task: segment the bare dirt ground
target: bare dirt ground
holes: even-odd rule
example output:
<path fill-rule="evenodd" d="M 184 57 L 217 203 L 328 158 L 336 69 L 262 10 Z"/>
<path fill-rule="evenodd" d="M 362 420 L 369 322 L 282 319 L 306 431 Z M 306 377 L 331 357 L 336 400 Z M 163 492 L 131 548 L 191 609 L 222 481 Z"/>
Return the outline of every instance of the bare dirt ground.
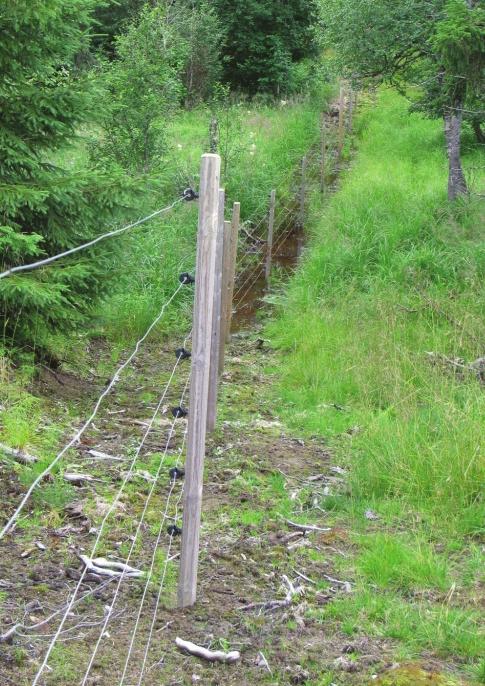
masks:
<path fill-rule="evenodd" d="M 198 603 L 194 608 L 180 612 L 175 607 L 177 559 L 170 561 L 149 647 L 143 684 L 282 684 L 317 683 L 327 673 L 341 671 L 340 683 L 359 684 L 391 661 L 388 644 L 355 637 L 351 640 L 337 626 L 323 625 L 308 618 L 308 611 L 352 590 L 351 580 L 326 581 L 324 590 L 315 580 L 334 579 L 334 558 L 349 554 L 351 547 L 347 533 L 333 522 L 330 530 L 302 534 L 284 520 L 299 518 L 318 501 L 319 493 L 340 481 L 320 440 L 304 441 L 288 432 L 273 415 L 266 390 L 270 377 L 263 372 L 273 355 L 254 335 L 237 337 L 228 352 L 228 365 L 222 382 L 219 428 L 210 439 L 207 452 Z M 101 481 L 82 487 L 69 486 L 59 504 L 43 507 L 35 503 L 1 545 L 0 574 L 2 599 L 1 628 L 4 633 L 15 623 L 23 624 L 9 641 L 0 645 L 0 684 L 30 685 L 59 621 L 59 615 L 37 629 L 31 629 L 65 604 L 76 585 L 82 566 L 77 553 L 89 553 L 99 523 L 125 468 L 126 463 L 90 460 L 89 449 L 120 457 L 132 456 L 163 382 L 173 364 L 173 352 L 168 346 L 162 354 L 153 343 L 118 388 L 78 449 L 68 457 L 69 470 L 90 474 Z M 102 630 L 107 607 L 112 604 L 117 581 L 106 584 L 95 580 L 83 582 L 81 594 L 93 589 L 92 597 L 74 607 L 39 683 L 69 686 L 80 683 L 93 647 Z M 133 634 L 144 582 L 125 579 L 86 683 L 110 686 L 119 681 Z M 125 558 L 151 484 L 141 478 L 131 481 L 104 534 L 100 552 L 104 557 Z M 141 570 L 148 570 L 171 482 L 164 468 L 130 563 Z M 147 593 L 124 684 L 138 684 L 161 579 L 155 578 Z M 148 470 L 167 443 L 168 408 L 177 403 L 189 366 L 180 371 L 167 400 L 166 415 L 157 424 L 140 457 L 139 471 Z M 77 404 L 80 417 L 99 387 L 65 376 L 62 383 L 42 376 L 41 389 L 49 392 L 53 383 L 59 403 Z M 208 647 L 238 649 L 243 657 L 236 665 L 209 665 L 179 652 L 174 643 L 177 636 Z M 24 490 L 7 465 L 2 464 L 4 515 L 12 510 Z M 247 604 L 285 599 L 284 575 L 302 590 L 289 606 L 270 611 L 259 608 L 244 610 Z M 182 441 L 186 420 L 180 419 L 167 454 L 175 457 Z M 163 531 L 157 564 L 161 567 L 170 536 Z M 180 539 L 173 538 L 170 555 L 177 555 Z M 323 528 L 330 526 L 323 512 L 318 525 Z M 172 499 L 176 501 L 180 484 L 176 484 Z M 345 656 L 356 653 L 351 663 Z"/>

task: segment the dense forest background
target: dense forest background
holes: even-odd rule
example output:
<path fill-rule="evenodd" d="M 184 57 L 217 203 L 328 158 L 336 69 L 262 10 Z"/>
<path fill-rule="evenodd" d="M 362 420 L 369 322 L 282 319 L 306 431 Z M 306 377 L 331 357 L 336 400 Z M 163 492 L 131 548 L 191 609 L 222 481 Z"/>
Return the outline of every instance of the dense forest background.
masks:
<path fill-rule="evenodd" d="M 150 192 L 163 188 L 168 198 L 175 196 L 174 180 L 167 161 L 171 144 L 169 127 L 180 112 L 196 110 L 228 130 L 219 132 L 226 159 L 237 146 L 236 116 L 229 111 L 247 101 L 260 106 L 291 99 L 318 100 L 338 73 L 351 81 L 356 88 L 387 81 L 409 96 L 412 109 L 444 119 L 449 162 L 448 195 L 452 199 L 468 192 L 459 154 L 464 124 L 473 130 L 477 143 L 483 146 L 484 4 L 475 0 L 404 0 L 394 3 L 346 0 L 235 0 L 117 1 L 83 0 L 24 1 L 5 4 L 0 11 L 0 67 L 3 77 L 0 98 L 1 267 L 5 268 L 68 249 L 98 234 L 103 225 L 116 223 L 151 203 Z M 66 260 L 61 266 L 0 281 L 4 344 L 35 346 L 41 355 L 52 332 L 83 326 L 109 287 L 116 249 L 102 245 L 83 257 Z M 82 162 L 71 167 L 82 140 Z M 191 179 L 179 176 L 178 183 L 188 186 Z"/>

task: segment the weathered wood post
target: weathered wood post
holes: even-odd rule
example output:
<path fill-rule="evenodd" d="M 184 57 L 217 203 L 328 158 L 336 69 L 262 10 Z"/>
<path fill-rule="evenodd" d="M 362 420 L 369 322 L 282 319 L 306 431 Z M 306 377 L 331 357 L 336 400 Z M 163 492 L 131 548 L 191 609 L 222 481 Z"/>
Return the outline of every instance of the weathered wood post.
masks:
<path fill-rule="evenodd" d="M 320 168 L 320 190 L 322 194 L 325 192 L 325 175 L 326 153 L 326 120 L 325 113 L 322 113 L 321 118 L 321 145 Z"/>
<path fill-rule="evenodd" d="M 233 302 L 235 283 L 236 267 L 240 217 L 240 203 L 236 202 L 233 206 L 233 212 L 231 224 L 231 243 L 230 266 L 230 274 L 227 315 L 226 330 L 226 343 L 230 343 L 231 339 L 231 327 L 233 311 Z"/>
<path fill-rule="evenodd" d="M 232 308 L 232 299 L 229 301 L 230 295 L 231 279 L 234 277 L 231 274 L 231 251 L 232 225 L 232 221 L 224 221 L 223 244 L 222 275 L 222 299 L 220 329 L 220 343 L 219 366 L 219 375 L 221 375 L 224 369 L 225 359 L 225 349 L 227 329 L 227 324 L 230 318 L 229 308 Z"/>
<path fill-rule="evenodd" d="M 224 190 L 219 190 L 219 210 L 216 243 L 215 284 L 212 325 L 211 364 L 208 397 L 207 429 L 211 432 L 215 429 L 217 412 L 217 400 L 219 380 L 219 366 L 221 342 L 222 298 L 223 245 L 224 228 L 225 194 Z"/>
<path fill-rule="evenodd" d="M 345 129 L 344 125 L 345 105 L 345 91 L 342 82 L 340 86 L 339 103 L 339 111 L 338 134 L 338 156 L 340 160 L 342 154 L 344 143 Z"/>
<path fill-rule="evenodd" d="M 299 198 L 299 215 L 298 224 L 302 231 L 305 223 L 305 211 L 306 189 L 306 180 L 307 160 L 306 156 L 302 158 L 301 167 L 301 178 Z"/>
<path fill-rule="evenodd" d="M 353 124 L 353 119 L 354 97 L 354 93 L 352 88 L 349 89 L 348 100 L 348 132 L 352 134 Z"/>
<path fill-rule="evenodd" d="M 219 193 L 221 158 L 214 154 L 207 154 L 202 157 L 200 184 L 199 217 L 193 331 L 192 358 L 187 453 L 185 469 L 184 501 L 181 559 L 178 588 L 178 606 L 183 607 L 192 605 L 196 599 L 196 594 L 199 548 L 199 539 L 206 435 L 207 409 L 210 369 L 210 354 L 212 339 L 213 304 L 215 287 L 216 242 L 219 218 Z"/>
<path fill-rule="evenodd" d="M 270 197 L 270 202 L 268 222 L 268 231 L 266 253 L 265 276 L 267 286 L 269 286 L 272 266 L 272 256 L 273 248 L 274 228 L 275 212 L 276 200 L 276 191 L 272 190 Z"/>
<path fill-rule="evenodd" d="M 300 256 L 303 248 L 303 235 L 305 223 L 306 194 L 306 182 L 307 160 L 306 156 L 302 158 L 301 169 L 301 183 L 300 187 L 299 210 L 298 227 L 297 250 L 298 257 Z"/>

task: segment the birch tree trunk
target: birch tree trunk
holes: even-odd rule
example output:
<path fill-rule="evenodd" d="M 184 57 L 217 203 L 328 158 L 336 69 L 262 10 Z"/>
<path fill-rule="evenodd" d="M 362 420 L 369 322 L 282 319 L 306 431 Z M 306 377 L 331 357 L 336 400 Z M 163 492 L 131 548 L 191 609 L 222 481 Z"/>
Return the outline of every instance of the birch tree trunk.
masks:
<path fill-rule="evenodd" d="M 461 134 L 463 114 L 461 107 L 461 103 L 457 103 L 455 107 L 445 112 L 444 119 L 444 126 L 447 149 L 449 167 L 448 186 L 448 199 L 451 201 L 462 195 L 467 193 L 467 186 L 461 163 Z"/>

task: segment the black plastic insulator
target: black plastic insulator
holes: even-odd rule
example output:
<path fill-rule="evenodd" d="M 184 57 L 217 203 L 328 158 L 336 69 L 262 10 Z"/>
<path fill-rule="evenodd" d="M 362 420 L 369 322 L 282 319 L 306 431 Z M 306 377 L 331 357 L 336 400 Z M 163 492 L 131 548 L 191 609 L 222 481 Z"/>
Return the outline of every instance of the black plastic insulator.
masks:
<path fill-rule="evenodd" d="M 190 274 L 186 272 L 181 274 L 180 273 L 179 279 L 180 283 L 188 285 L 190 284 L 194 284 L 195 282 L 195 278 Z"/>
<path fill-rule="evenodd" d="M 183 408 L 179 406 L 177 407 L 172 408 L 171 413 L 172 411 L 172 416 L 177 419 L 186 417 L 188 415 L 188 411 Z"/>
<path fill-rule="evenodd" d="M 176 467 L 169 469 L 169 475 L 172 480 L 176 480 L 185 476 L 185 470 L 181 468 Z"/>
<path fill-rule="evenodd" d="M 171 536 L 180 536 L 182 533 L 182 529 L 180 528 L 176 525 L 169 525 L 167 528 L 167 533 Z"/>
<path fill-rule="evenodd" d="M 183 360 L 188 359 L 191 357 L 191 353 L 184 348 L 182 347 L 183 348 L 178 348 L 175 352 L 176 358 L 179 360 Z"/>
<path fill-rule="evenodd" d="M 199 194 L 191 188 L 189 187 L 184 190 L 183 195 L 183 197 L 187 202 L 195 200 L 199 198 Z"/>

